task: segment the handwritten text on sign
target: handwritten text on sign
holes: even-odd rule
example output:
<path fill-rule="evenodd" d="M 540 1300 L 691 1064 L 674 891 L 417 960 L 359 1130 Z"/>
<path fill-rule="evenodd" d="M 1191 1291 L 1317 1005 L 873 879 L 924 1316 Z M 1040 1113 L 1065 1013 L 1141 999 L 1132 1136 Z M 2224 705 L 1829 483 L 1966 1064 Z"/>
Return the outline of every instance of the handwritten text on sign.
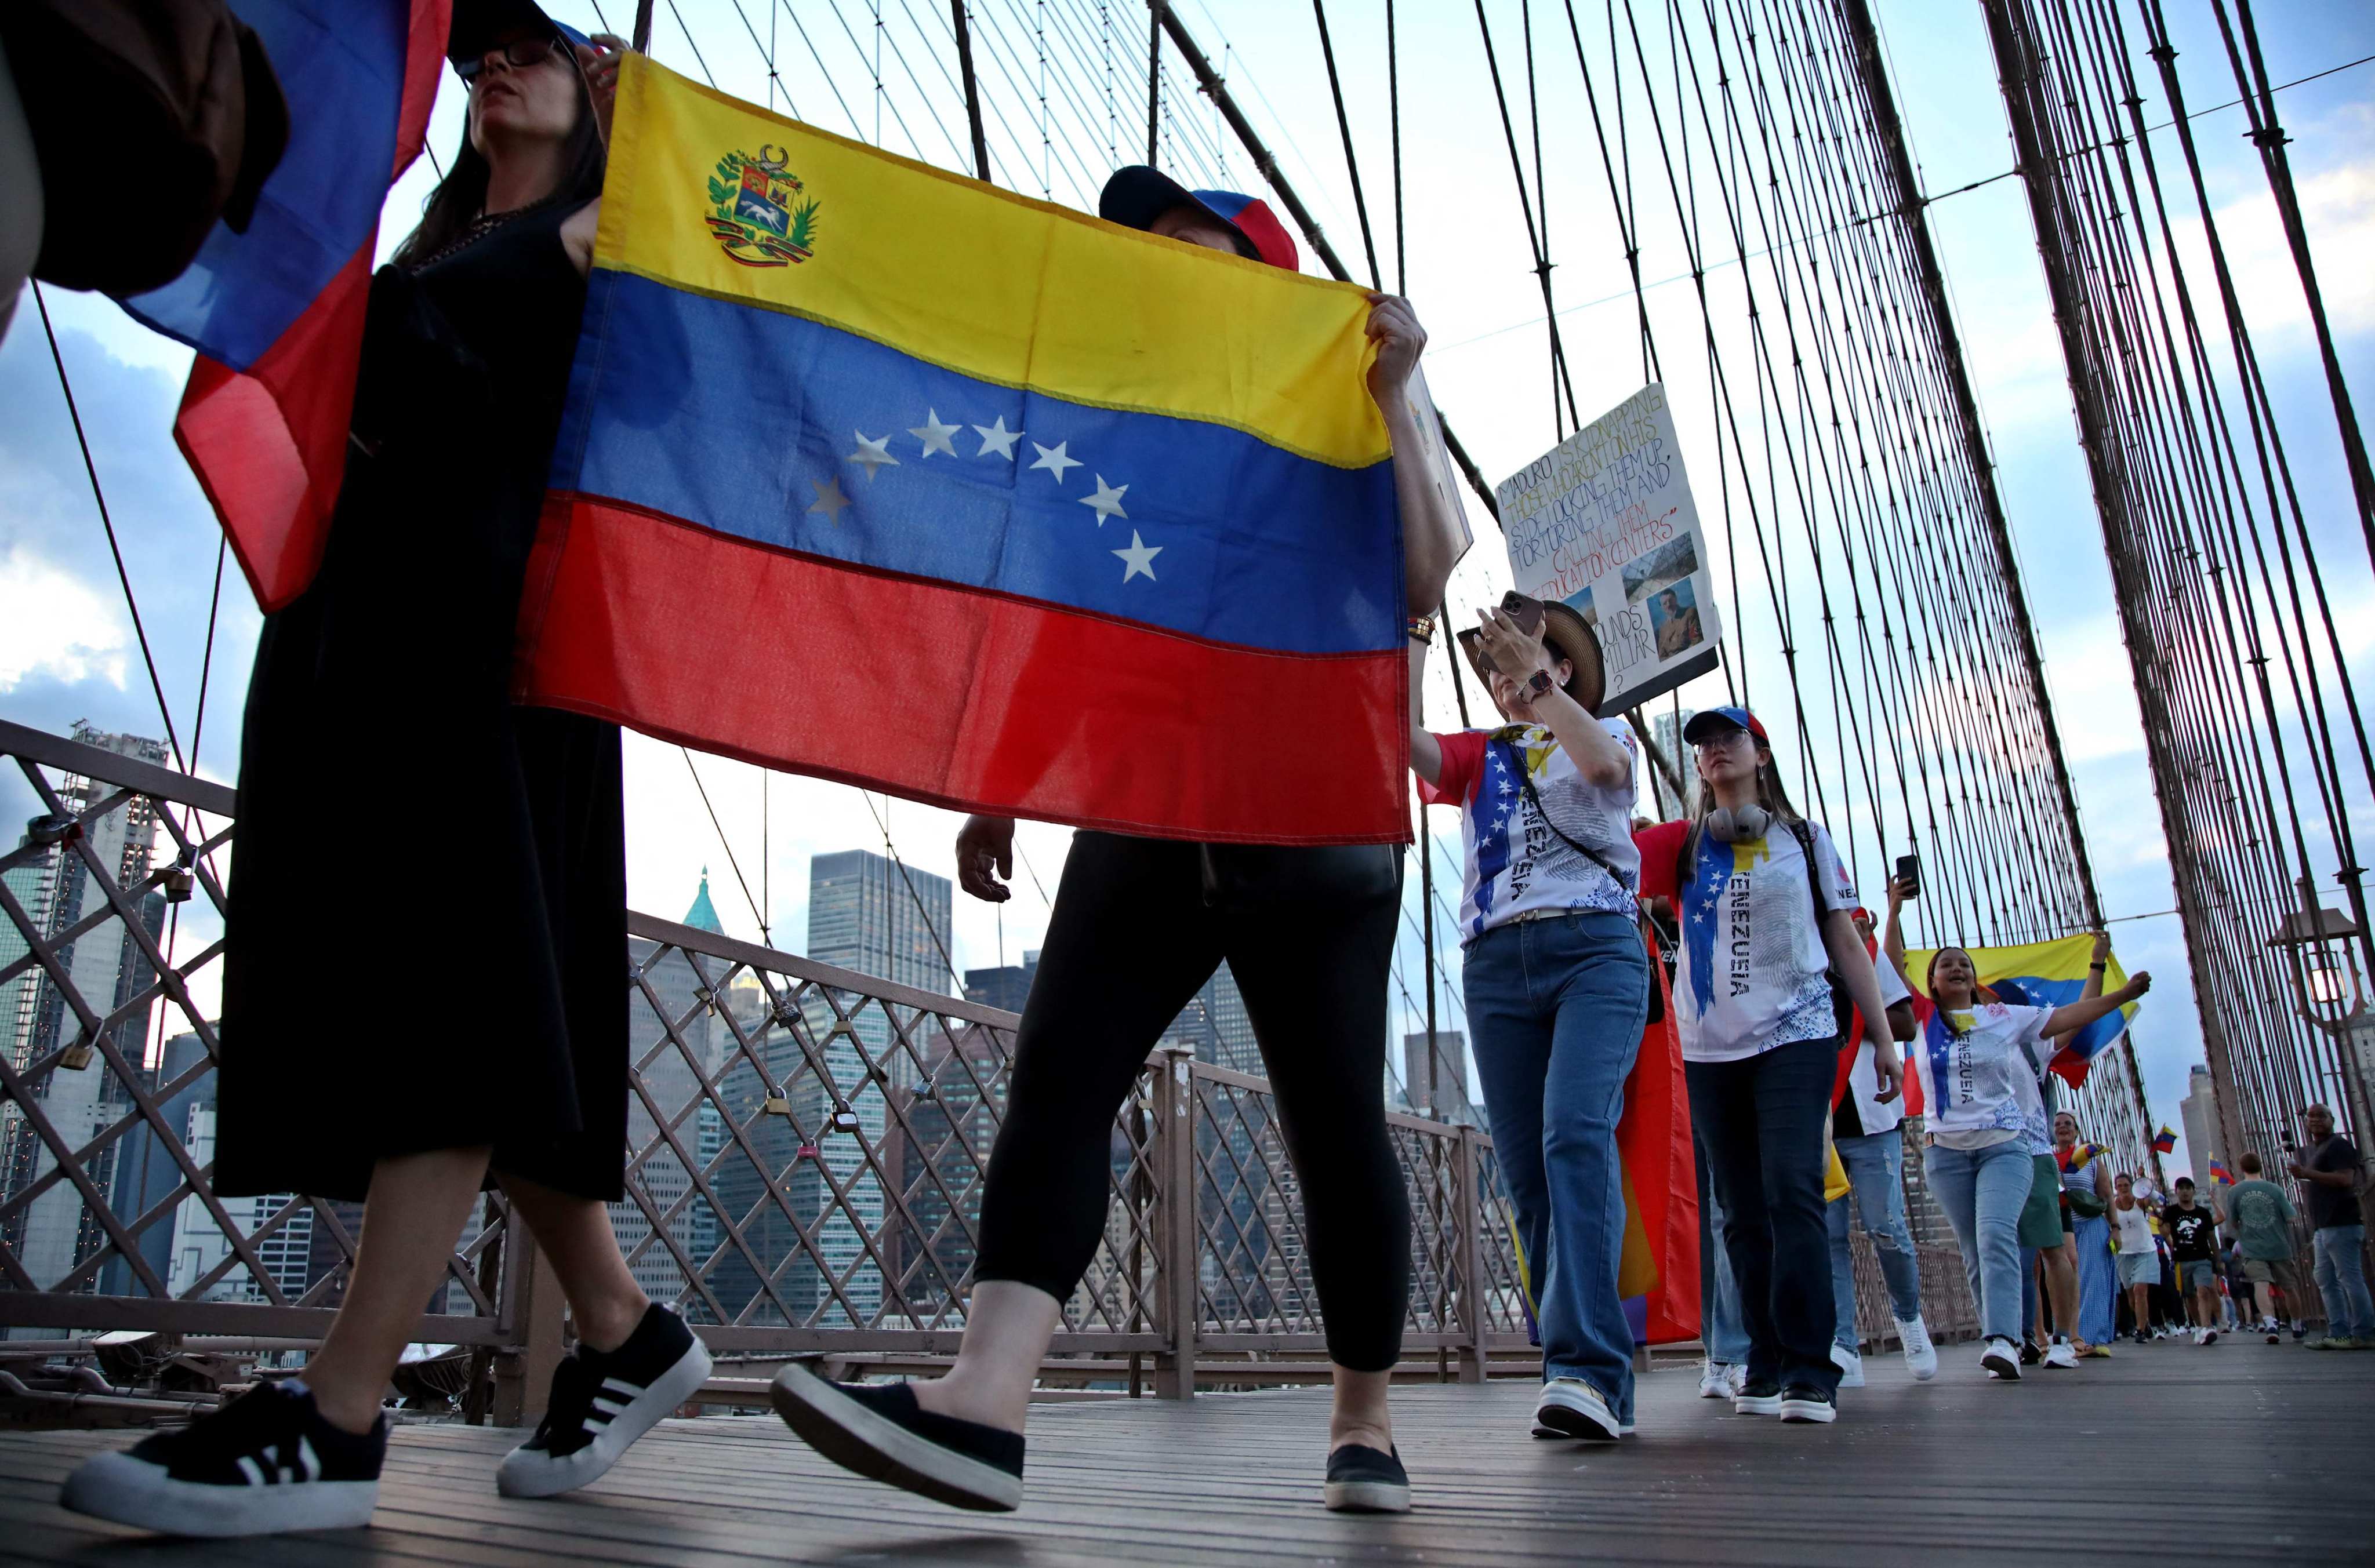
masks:
<path fill-rule="evenodd" d="M 1696 518 L 1663 388 L 1653 383 L 1496 487 L 1516 585 L 1533 597 L 1563 600 L 1581 614 L 1601 640 L 1608 688 L 1602 712 L 1622 712 L 1712 666 L 1721 631 Z"/>

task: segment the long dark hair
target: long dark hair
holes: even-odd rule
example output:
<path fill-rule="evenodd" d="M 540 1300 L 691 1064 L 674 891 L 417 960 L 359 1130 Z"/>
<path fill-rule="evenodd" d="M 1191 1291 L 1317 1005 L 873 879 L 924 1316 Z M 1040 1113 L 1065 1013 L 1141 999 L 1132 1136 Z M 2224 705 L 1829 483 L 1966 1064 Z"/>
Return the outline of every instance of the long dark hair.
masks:
<path fill-rule="evenodd" d="M 463 140 L 445 174 L 424 203 L 421 221 L 393 254 L 397 265 L 410 266 L 433 256 L 457 240 L 482 213 L 489 186 L 491 167 L 471 140 L 467 115 Z M 577 86 L 578 116 L 562 147 L 563 175 L 560 185 L 546 200 L 581 205 L 601 194 L 608 154 L 584 73 L 567 39 L 557 39 Z"/>

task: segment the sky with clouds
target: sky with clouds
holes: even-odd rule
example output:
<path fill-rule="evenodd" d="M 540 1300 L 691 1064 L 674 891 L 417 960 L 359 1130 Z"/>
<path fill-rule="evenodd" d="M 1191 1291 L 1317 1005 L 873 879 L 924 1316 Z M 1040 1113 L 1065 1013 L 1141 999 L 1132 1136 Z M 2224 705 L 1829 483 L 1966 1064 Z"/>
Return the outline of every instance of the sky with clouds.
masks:
<path fill-rule="evenodd" d="M 2122 960 L 2163 979 L 2135 1031 L 2154 1118 L 2174 1124 L 2189 1066 L 2202 1056 L 2167 864 L 2132 686 L 2021 186 L 2003 179 L 1929 208 L 2024 569 L 2097 872 L 2111 914 Z M 1511 473 L 1553 444 L 1545 332 L 1472 8 L 1463 0 L 1404 0 L 1399 9 L 1410 294 L 1432 335 L 1425 366 L 1436 399 L 1489 477 Z M 209 778 L 236 777 L 239 708 L 260 621 L 234 565 L 215 596 L 219 533 L 169 434 L 188 356 L 98 299 L 50 292 L 50 312 L 182 741 L 193 739 L 209 614 L 218 618 L 197 766 Z M 0 714 L 44 729 L 160 730 L 154 701 L 31 296 L 25 297 L 0 358 Z M 953 816 L 630 737 L 626 751 L 631 899 L 639 909 L 680 915 L 704 867 L 728 931 L 803 950 L 809 855 L 892 840 L 914 867 L 951 874 Z M 863 0 L 794 8 L 688 0 L 664 8 L 654 53 L 666 64 L 904 153 L 959 167 L 963 129 L 942 61 L 915 58 L 932 33 L 874 29 Z M 2210 195 L 2291 448 L 2355 677 L 2375 677 L 2375 593 L 2352 515 L 2304 306 L 2239 108 L 2196 118 Z M 1017 188 L 1085 203 L 1081 180 L 1143 140 L 1144 101 L 1102 77 L 1099 29 L 1142 29 L 1143 11 L 1116 0 L 987 0 L 975 7 L 998 173 Z M 1570 48 L 1537 11 L 1545 185 L 1562 328 L 1586 417 L 1627 395 L 1640 381 L 1635 312 Z M 2345 371 L 2365 401 L 2375 332 L 2375 65 L 2358 65 L 2284 92 L 2279 106 Z M 1359 230 L 1310 13 L 1262 0 L 1188 0 L 1182 11 L 1342 254 L 1357 255 Z M 1944 191 L 2007 171 L 2014 158 L 1977 5 L 1876 0 L 1896 85 L 1925 190 Z M 1026 823 L 1014 902 L 997 909 L 959 897 L 952 940 L 959 968 L 1014 962 L 1039 940 L 1069 834 Z M 1329 18 L 1374 218 L 1388 223 L 1383 8 L 1339 0 Z M 2259 9 L 2270 72 L 2281 83 L 2375 54 L 2375 14 L 2361 5 L 2305 1 Z M 400 863 L 402 836 L 438 829 L 468 795 L 458 778 L 453 802 L 425 801 L 409 823 L 360 823 L 323 857 L 328 876 L 365 879 Z M 2204 0 L 2168 5 L 2191 110 L 2236 96 Z M 1661 343 L 1695 340 L 1685 263 L 1671 231 L 1648 223 L 1642 265 Z M 1105 146 L 1041 145 L 1031 117 L 1043 50 L 1052 94 L 1069 94 L 1077 120 L 1104 124 Z M 1454 607 L 1497 598 L 1509 571 L 1480 508 L 1471 509 L 1484 535 L 1454 582 Z M 383 250 L 408 227 L 433 176 L 425 159 L 389 195 Z M 1413 896 L 1395 984 L 1414 1021 L 1424 984 Z M 1174 101 L 1175 139 L 1225 144 L 1209 105 Z M 628 0 L 559 0 L 554 14 L 592 28 L 630 16 Z M 460 92 L 446 80 L 430 141 L 442 160 L 459 139 Z M 1514 83 L 1518 6 L 1487 5 Z M 368 713 L 342 737 L 362 768 L 374 749 Z M 1456 876 L 1457 823 L 1436 812 L 1434 832 Z M 2186 219 L 2179 242 L 2202 276 L 2199 220 Z M 1430 680 L 1430 712 L 1451 711 L 1440 659 Z M 1457 953 L 1447 956 L 1446 1020 L 1457 1023 Z M 1226 165 L 1241 189 L 1260 189 L 1241 153 Z M 901 678 L 963 678 L 926 670 L 885 681 L 887 719 Z M 22 816 L 31 797 L 12 782 L 0 806 Z M 2375 828 L 2364 792 L 2353 791 L 2354 820 Z M 2146 114 L 2168 118 L 2147 73 Z M 1754 654 L 1770 623 L 1740 629 Z M 214 934 L 193 918 L 184 944 Z M 1878 855 L 1859 875 L 1877 890 Z"/>

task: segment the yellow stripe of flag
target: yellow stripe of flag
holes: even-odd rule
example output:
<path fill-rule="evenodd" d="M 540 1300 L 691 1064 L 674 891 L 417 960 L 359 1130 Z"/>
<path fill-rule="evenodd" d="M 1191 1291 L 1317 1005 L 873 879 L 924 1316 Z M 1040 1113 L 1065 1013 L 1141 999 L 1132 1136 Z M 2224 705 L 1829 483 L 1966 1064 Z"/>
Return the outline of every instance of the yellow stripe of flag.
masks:
<path fill-rule="evenodd" d="M 631 54 L 623 61 L 595 264 L 712 297 L 805 316 L 962 374 L 1096 407 L 1167 415 L 1235 428 L 1287 451 L 1339 466 L 1365 466 L 1389 455 L 1389 441 L 1365 385 L 1365 291 L 1144 234 L 945 172 L 760 110 Z M 717 208 L 710 187 L 728 154 L 780 164 L 809 209 L 800 259 L 745 265 L 727 251 L 709 220 Z"/>

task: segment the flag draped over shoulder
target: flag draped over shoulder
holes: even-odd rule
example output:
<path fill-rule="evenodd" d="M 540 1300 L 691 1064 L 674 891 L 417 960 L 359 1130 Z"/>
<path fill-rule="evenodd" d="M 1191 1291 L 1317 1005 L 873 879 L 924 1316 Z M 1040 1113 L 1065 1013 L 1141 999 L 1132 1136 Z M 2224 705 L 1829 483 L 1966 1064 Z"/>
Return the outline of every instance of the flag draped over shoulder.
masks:
<path fill-rule="evenodd" d="M 2079 1000 L 2087 978 L 2094 937 L 2081 935 L 2044 942 L 2004 947 L 1967 949 L 1983 988 L 1997 992 L 2003 1002 L 2055 1008 Z M 2067 1037 L 2048 1066 L 2074 1088 L 2084 1085 L 2093 1060 L 2122 1036 L 2139 1004 L 2130 1002 Z M 1934 949 L 1908 949 L 1906 978 L 1917 993 L 1926 995 L 1926 975 Z M 2126 983 L 2125 973 L 2115 954 L 2108 958 L 2104 991 L 2114 991 Z M 1921 1110 L 1914 1074 L 1908 1072 L 1906 1111 L 1916 1114 Z"/>
<path fill-rule="evenodd" d="M 1367 391 L 1365 291 L 1140 234 L 777 118 L 632 56 L 624 64 L 583 335 L 521 619 L 520 696 L 727 754 L 959 808 L 1206 840 L 1285 843 L 1406 840 L 1406 660 L 1399 524 L 1387 430 Z"/>
<path fill-rule="evenodd" d="M 136 319 L 198 350 L 175 425 L 176 439 L 216 511 L 260 606 L 278 610 L 304 590 L 318 567 L 341 481 L 380 216 L 389 187 L 420 150 L 449 30 L 450 0 L 232 0 L 230 8 L 258 34 L 289 107 L 290 138 L 242 234 L 218 224 L 185 273 L 166 287 L 123 301 Z"/>

